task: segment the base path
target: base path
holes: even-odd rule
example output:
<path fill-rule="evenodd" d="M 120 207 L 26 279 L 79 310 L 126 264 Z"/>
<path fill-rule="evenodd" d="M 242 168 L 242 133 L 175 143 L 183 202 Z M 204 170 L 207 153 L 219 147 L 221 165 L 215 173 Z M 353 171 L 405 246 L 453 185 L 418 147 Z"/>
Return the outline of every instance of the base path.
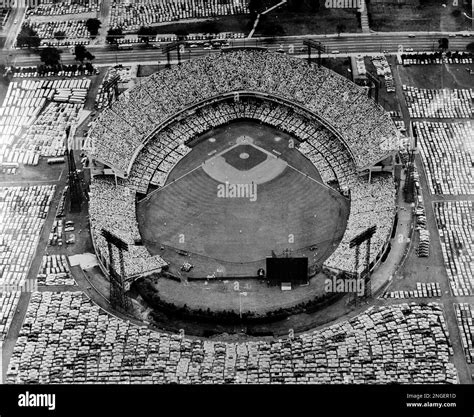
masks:
<path fill-rule="evenodd" d="M 253 139 L 248 136 L 243 136 L 238 138 L 235 145 L 225 150 L 204 162 L 202 166 L 205 173 L 215 180 L 222 183 L 227 182 L 231 184 L 248 184 L 252 183 L 261 184 L 265 183 L 279 176 L 285 169 L 288 163 L 264 149 L 253 144 Z"/>

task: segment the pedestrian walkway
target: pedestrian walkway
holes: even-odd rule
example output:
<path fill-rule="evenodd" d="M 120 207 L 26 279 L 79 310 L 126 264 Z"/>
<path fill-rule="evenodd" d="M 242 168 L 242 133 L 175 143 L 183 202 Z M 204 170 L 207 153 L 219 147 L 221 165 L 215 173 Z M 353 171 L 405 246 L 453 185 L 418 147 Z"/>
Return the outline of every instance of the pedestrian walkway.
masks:
<path fill-rule="evenodd" d="M 361 23 L 362 33 L 370 33 L 370 29 L 369 24 L 367 7 L 366 0 L 361 0 Z"/>

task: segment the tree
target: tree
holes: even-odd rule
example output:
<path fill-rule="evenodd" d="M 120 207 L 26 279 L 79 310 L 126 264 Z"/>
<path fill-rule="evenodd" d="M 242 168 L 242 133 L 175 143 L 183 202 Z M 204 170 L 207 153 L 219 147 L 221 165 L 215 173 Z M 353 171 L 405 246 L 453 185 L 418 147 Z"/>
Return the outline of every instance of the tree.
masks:
<path fill-rule="evenodd" d="M 99 28 L 101 27 L 101 21 L 98 19 L 94 18 L 90 18 L 86 21 L 85 25 L 90 34 L 91 37 L 94 38 L 97 36 Z"/>
<path fill-rule="evenodd" d="M 41 60 L 46 66 L 53 67 L 58 65 L 60 60 L 60 50 L 54 47 L 48 47 L 43 49 L 42 49 L 40 53 L 40 58 Z"/>
<path fill-rule="evenodd" d="M 180 28 L 175 31 L 175 35 L 177 36 L 178 40 L 185 40 L 189 34 L 187 30 L 183 28 Z"/>
<path fill-rule="evenodd" d="M 145 27 L 143 26 L 139 28 L 138 33 L 137 33 L 139 38 L 140 38 L 148 45 L 151 37 L 156 36 L 156 30 L 152 27 Z"/>
<path fill-rule="evenodd" d="M 314 12 L 319 11 L 320 7 L 320 3 L 319 1 L 311 0 L 288 0 L 287 5 L 289 11 L 292 12 L 297 12 L 301 13 Z"/>
<path fill-rule="evenodd" d="M 25 46 L 29 48 L 35 48 L 39 47 L 41 43 L 41 39 L 39 38 L 38 34 L 32 27 L 27 24 L 23 24 L 20 32 L 17 37 L 17 46 Z"/>
<path fill-rule="evenodd" d="M 470 52 L 474 54 L 474 42 L 469 43 L 466 47 L 466 49 L 469 53 Z"/>
<path fill-rule="evenodd" d="M 74 50 L 75 60 L 81 62 L 81 65 L 86 60 L 92 61 L 95 57 L 96 56 L 92 55 L 89 51 L 88 52 L 84 45 L 76 45 Z"/>
<path fill-rule="evenodd" d="M 346 28 L 346 27 L 343 23 L 339 23 L 336 27 L 336 28 L 338 35 L 339 37 L 342 31 L 343 32 L 344 32 Z"/>
<path fill-rule="evenodd" d="M 457 17 L 461 16 L 461 12 L 462 13 L 460 9 L 454 9 L 451 13 L 453 17 Z"/>
<path fill-rule="evenodd" d="M 54 33 L 54 35 L 55 39 L 60 40 L 64 40 L 66 37 L 66 33 L 63 31 L 58 31 Z"/>
<path fill-rule="evenodd" d="M 446 51 L 449 47 L 449 42 L 448 38 L 440 38 L 438 41 L 439 49 Z"/>
<path fill-rule="evenodd" d="M 262 12 L 263 10 L 264 12 L 264 4 L 263 0 L 249 0 L 248 7 L 251 14 L 257 14 Z"/>
<path fill-rule="evenodd" d="M 285 32 L 283 27 L 280 24 L 276 23 L 268 18 L 267 15 L 261 15 L 257 28 L 261 34 L 265 37 L 272 38 L 280 36 L 284 36 Z"/>
<path fill-rule="evenodd" d="M 210 39 L 214 36 L 211 36 L 219 33 L 219 29 L 217 23 L 213 20 L 209 20 L 205 22 L 204 22 L 202 26 L 202 29 L 203 33 L 208 34 L 208 38 Z"/>
<path fill-rule="evenodd" d="M 107 33 L 106 40 L 107 43 L 112 44 L 116 44 L 119 38 L 123 38 L 124 36 L 121 28 L 119 27 L 117 28 L 110 28 Z"/>

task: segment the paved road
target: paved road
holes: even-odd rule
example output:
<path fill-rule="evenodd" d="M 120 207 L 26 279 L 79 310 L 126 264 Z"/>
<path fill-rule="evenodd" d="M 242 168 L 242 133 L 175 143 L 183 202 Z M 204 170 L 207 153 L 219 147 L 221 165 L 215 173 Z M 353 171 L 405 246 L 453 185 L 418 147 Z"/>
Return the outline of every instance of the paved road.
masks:
<path fill-rule="evenodd" d="M 372 53 L 379 53 L 383 51 L 388 51 L 392 53 L 398 51 L 399 45 L 412 48 L 416 51 L 429 51 L 436 50 L 438 46 L 438 39 L 447 34 L 435 33 L 417 33 L 415 38 L 410 38 L 408 33 L 396 34 L 389 34 L 374 33 L 370 34 L 326 35 L 311 36 L 310 38 L 321 42 L 327 47 L 329 52 L 337 51 L 341 54 Z M 91 46 L 90 48 L 96 57 L 93 63 L 100 64 L 107 64 L 119 62 L 153 62 L 166 60 L 166 55 L 162 53 L 161 48 L 145 48 L 137 46 L 134 50 L 113 50 L 107 46 Z M 274 51 L 281 49 L 288 53 L 292 47 L 295 54 L 306 54 L 306 49 L 303 45 L 303 40 L 308 37 L 286 37 L 281 39 L 271 40 L 264 38 L 250 39 L 238 39 L 232 41 L 232 46 L 262 46 Z M 39 54 L 23 49 L 12 49 L 7 52 L 2 50 L 0 62 L 7 64 L 14 62 L 18 65 L 24 66 L 40 64 Z M 200 46 L 196 48 L 188 48 L 181 57 L 185 60 L 219 52 L 219 50 L 208 50 Z M 451 50 L 465 50 L 466 45 L 473 41 L 473 37 L 457 36 L 449 39 Z M 74 58 L 67 48 L 63 48 L 62 62 L 66 64 L 75 63 Z M 176 53 L 172 53 L 172 59 L 176 59 Z M 316 56 L 314 50 L 312 56 Z M 330 56 L 335 56 L 331 52 Z"/>
<path fill-rule="evenodd" d="M 4 49 L 9 49 L 14 47 L 15 41 L 18 33 L 19 33 L 22 23 L 25 11 L 25 7 L 20 7 L 18 8 L 13 8 L 11 13 L 12 13 L 7 22 L 3 30 L 4 34 L 6 34 L 6 38 L 5 42 Z M 17 23 L 15 24 L 15 20 Z"/>

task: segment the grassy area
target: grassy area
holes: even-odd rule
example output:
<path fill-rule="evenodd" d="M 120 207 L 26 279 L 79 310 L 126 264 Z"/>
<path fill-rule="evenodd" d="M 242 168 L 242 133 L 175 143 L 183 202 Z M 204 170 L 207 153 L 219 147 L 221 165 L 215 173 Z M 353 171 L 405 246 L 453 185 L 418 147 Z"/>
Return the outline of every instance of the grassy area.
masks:
<path fill-rule="evenodd" d="M 356 12 L 354 9 L 323 9 L 315 13 L 299 13 L 289 12 L 285 10 L 278 9 L 266 15 L 262 23 L 257 26 L 256 32 L 256 36 L 269 36 L 271 32 L 277 30 L 281 32 L 276 35 L 296 35 L 319 34 L 333 34 L 338 32 L 337 25 L 344 25 L 342 32 L 350 32 L 352 33 L 361 31 Z"/>
<path fill-rule="evenodd" d="M 250 31 L 249 27 L 252 23 L 249 18 L 249 15 L 234 15 L 232 16 L 224 16 L 212 19 L 205 19 L 198 21 L 189 22 L 185 20 L 178 23 L 175 23 L 163 25 L 152 25 L 158 34 L 174 34 L 177 30 L 184 29 L 189 33 L 206 33 L 206 28 L 210 21 L 214 23 L 217 31 L 222 32 L 234 32 L 247 33 Z"/>
<path fill-rule="evenodd" d="M 139 65 L 138 67 L 137 76 L 140 77 L 146 77 L 156 72 L 160 69 L 158 65 Z"/>
<path fill-rule="evenodd" d="M 302 13 L 290 12 L 283 8 L 275 10 L 262 18 L 255 32 L 255 36 L 271 36 L 321 34 L 337 33 L 337 26 L 340 24 L 344 26 L 342 32 L 360 32 L 360 29 L 357 16 L 354 9 L 323 9 L 316 13 Z M 216 30 L 220 32 L 239 32 L 248 34 L 253 26 L 254 20 L 248 15 L 237 15 L 235 16 L 224 16 L 208 20 L 195 21 L 191 22 L 184 21 L 177 23 L 162 25 L 153 25 L 159 34 L 174 34 L 177 30 L 185 28 L 188 33 L 206 33 L 206 29 L 210 21 L 214 22 Z"/>
<path fill-rule="evenodd" d="M 449 64 L 445 65 L 417 65 L 406 67 L 402 66 L 398 66 L 401 80 L 403 84 L 413 86 L 420 88 L 435 89 L 445 88 L 454 89 L 463 89 L 472 88 L 474 81 L 474 75 L 470 75 L 466 68 L 474 69 L 474 65 L 460 64 L 453 65 Z"/>
<path fill-rule="evenodd" d="M 369 21 L 371 29 L 377 31 L 458 31 L 471 29 L 471 22 L 462 15 L 462 11 L 470 14 L 470 10 L 463 8 L 459 0 L 459 6 L 453 6 L 451 1 L 443 2 L 436 0 L 420 0 L 420 6 L 416 7 L 403 5 L 388 5 L 383 3 L 373 4 L 368 3 Z M 446 7 L 442 7 L 442 3 L 446 3 Z"/>

